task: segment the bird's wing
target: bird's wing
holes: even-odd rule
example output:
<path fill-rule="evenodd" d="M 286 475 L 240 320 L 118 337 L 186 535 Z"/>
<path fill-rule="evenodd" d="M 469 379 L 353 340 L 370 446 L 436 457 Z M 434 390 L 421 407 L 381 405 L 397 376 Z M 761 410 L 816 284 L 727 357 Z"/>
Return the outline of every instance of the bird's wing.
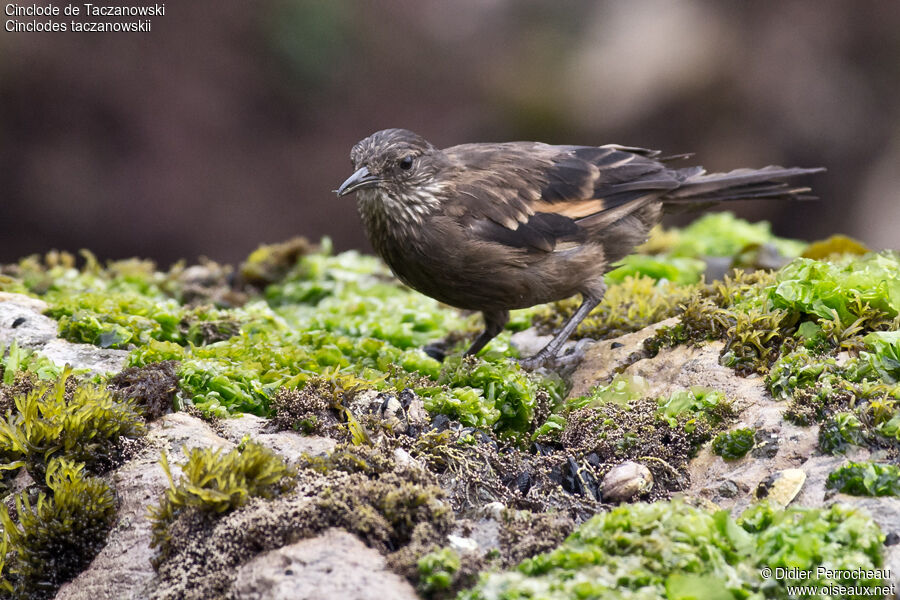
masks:
<path fill-rule="evenodd" d="M 673 171 L 654 158 L 659 153 L 650 150 L 612 145 L 598 147 L 558 146 L 526 142 L 515 142 L 504 144 L 468 144 L 444 150 L 449 158 L 460 167 L 455 193 L 446 213 L 455 217 L 477 237 L 507 245 L 538 251 L 553 252 L 559 244 L 583 241 L 588 232 L 597 232 L 642 208 L 666 192 L 679 186 L 680 172 Z"/>

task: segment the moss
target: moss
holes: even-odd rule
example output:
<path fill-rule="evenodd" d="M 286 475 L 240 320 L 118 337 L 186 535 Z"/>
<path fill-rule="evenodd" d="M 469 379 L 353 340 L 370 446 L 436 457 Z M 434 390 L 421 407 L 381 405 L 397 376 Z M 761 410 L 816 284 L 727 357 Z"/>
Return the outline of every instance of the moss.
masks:
<path fill-rule="evenodd" d="M 420 469 L 388 463 L 383 465 L 386 470 L 355 470 L 358 461 L 346 461 L 348 453 L 367 452 L 358 448 L 342 447 L 326 459 L 328 463 L 350 466 L 351 473 L 335 467 L 322 473 L 315 462 L 299 466 L 297 492 L 268 499 L 252 498 L 245 505 L 214 520 L 198 518 L 195 511 L 184 512 L 169 528 L 169 553 L 158 562 L 158 574 L 148 595 L 152 598 L 209 598 L 225 595 L 232 581 L 237 567 L 256 554 L 281 547 L 318 534 L 331 527 L 340 527 L 356 535 L 368 545 L 387 555 L 388 564 L 408 576 L 415 572 L 418 558 L 437 548 L 444 546 L 453 521 L 453 514 L 433 476 Z"/>
<path fill-rule="evenodd" d="M 820 510 L 796 509 L 777 511 L 763 504 L 750 509 L 736 522 L 724 511 L 711 514 L 677 501 L 627 505 L 599 514 L 581 526 L 556 550 L 524 561 L 513 571 L 485 574 L 475 588 L 459 595 L 460 600 L 480 600 L 537 597 L 551 599 L 586 598 L 694 598 L 698 590 L 721 591 L 720 597 L 786 597 L 787 585 L 804 584 L 822 586 L 833 584 L 858 585 L 871 591 L 887 583 L 879 579 L 814 579 L 807 582 L 786 578 L 763 580 L 759 574 L 761 568 L 793 567 L 799 570 L 814 570 L 820 565 L 833 569 L 874 569 L 882 565 L 881 544 L 884 537 L 869 516 L 840 506 Z"/>
<path fill-rule="evenodd" d="M 826 483 L 826 487 L 844 493 L 857 496 L 900 496 L 900 469 L 897 465 L 866 462 L 860 463 L 852 462 L 838 468 L 830 474 Z"/>
<path fill-rule="evenodd" d="M 666 497 L 668 492 L 681 489 L 685 483 L 685 471 L 689 458 L 721 428 L 733 418 L 734 414 L 730 404 L 721 393 L 698 388 L 674 393 L 666 398 L 653 399 L 645 397 L 645 389 L 632 379 L 619 377 L 607 386 L 601 386 L 587 397 L 569 400 L 567 404 L 566 424 L 560 435 L 560 441 L 564 447 L 577 450 L 580 455 L 594 455 L 600 464 L 614 465 L 628 459 L 644 463 L 653 473 L 657 484 L 653 491 L 654 497 Z M 621 388 L 610 399 L 609 389 Z"/>
<path fill-rule="evenodd" d="M 338 444 L 334 450 L 323 456 L 304 455 L 298 464 L 300 468 L 310 469 L 321 474 L 325 474 L 339 471 L 350 474 L 360 473 L 370 477 L 375 477 L 394 470 L 396 464 L 382 452 L 376 449 L 363 446 L 355 446 L 344 444 Z"/>
<path fill-rule="evenodd" d="M 47 468 L 46 483 L 51 495 L 41 492 L 33 505 L 26 491 L 15 497 L 16 517 L 12 516 L 5 505 L 0 505 L 0 520 L 12 559 L 5 566 L 8 580 L 7 591 L 12 586 L 15 597 L 34 600 L 52 597 L 59 586 L 71 579 L 87 566 L 103 546 L 115 519 L 115 500 L 111 488 L 99 478 L 85 476 L 83 465 L 74 463 L 62 458 L 53 458 Z"/>
<path fill-rule="evenodd" d="M 759 301 L 773 279 L 773 275 L 762 272 L 748 273 L 737 271 L 733 277 L 729 276 L 695 291 L 683 306 L 679 323 L 659 330 L 644 342 L 644 349 L 647 355 L 654 356 L 663 348 L 688 343 L 699 344 L 718 339 L 725 341 L 720 360 L 723 365 L 732 367 L 745 375 L 755 371 L 764 372 L 790 344 L 797 320 L 796 314 L 773 308 Z"/>
<path fill-rule="evenodd" d="M 243 448 L 225 452 L 221 449 L 196 448 L 187 452 L 187 462 L 181 467 L 182 475 L 177 482 L 173 478 L 165 453 L 162 454 L 161 464 L 169 480 L 169 486 L 158 505 L 151 507 L 150 514 L 153 535 L 151 546 L 160 548 L 160 559 L 164 560 L 170 552 L 169 542 L 171 535 L 168 529 L 173 522 L 185 516 L 192 518 L 196 513 L 207 516 L 223 514 L 243 505 L 251 498 L 258 497 L 270 498 L 289 490 L 296 484 L 292 478 L 294 470 L 285 464 L 282 459 L 258 444 L 248 443 Z"/>
<path fill-rule="evenodd" d="M 155 420 L 167 412 L 171 411 L 178 387 L 178 379 L 176 373 L 178 365 L 176 361 L 165 361 L 157 363 L 151 363 L 142 368 L 132 367 L 127 368 L 108 380 L 107 386 L 120 401 L 132 400 L 148 421 Z"/>
<path fill-rule="evenodd" d="M 743 457 L 752 449 L 755 444 L 754 434 L 753 430 L 747 428 L 743 428 L 732 431 L 721 433 L 717 435 L 712 444 L 712 451 L 726 460 L 735 460 Z"/>
<path fill-rule="evenodd" d="M 712 256 L 727 257 L 736 255 L 748 246 L 771 244 L 784 256 L 793 257 L 797 256 L 805 249 L 806 243 L 777 237 L 772 234 L 770 224 L 766 222 L 751 223 L 737 218 L 731 212 L 717 212 L 705 214 L 680 231 L 670 250 L 675 256 L 690 256 L 699 257 Z"/>
<path fill-rule="evenodd" d="M 272 421 L 278 429 L 299 431 L 307 435 L 324 433 L 329 425 L 337 422 L 334 400 L 333 388 L 329 390 L 328 382 L 317 379 L 312 379 L 307 382 L 302 389 L 296 390 L 284 388 L 278 391 L 272 400 L 271 407 L 274 413 Z"/>
<path fill-rule="evenodd" d="M 468 424 L 521 434 L 530 428 L 537 405 L 558 399 L 560 383 L 524 373 L 507 359 L 513 353 L 501 338 L 481 360 L 466 360 L 451 356 L 443 365 L 423 353 L 418 346 L 471 326 L 458 313 L 438 307 L 437 303 L 387 280 L 387 272 L 374 259 L 351 253 L 331 257 L 324 253 L 305 254 L 279 282 L 266 288 L 267 305 L 252 301 L 240 309 L 241 332 L 230 338 L 212 345 L 184 347 L 172 342 L 154 340 L 132 352 L 129 364 L 138 366 L 165 360 L 179 360 L 180 406 L 194 406 L 207 413 L 223 417 L 236 410 L 268 416 L 273 412 L 272 399 L 283 388 L 277 410 L 288 416 L 288 405 L 314 400 L 311 396 L 292 396 L 290 390 L 304 390 L 308 382 L 320 379 L 338 382 L 347 389 L 355 379 L 379 390 L 396 393 L 409 386 L 425 400 L 430 412 L 444 412 Z M 290 425 L 313 431 L 323 424 L 320 405 L 316 418 L 298 415 Z"/>
<path fill-rule="evenodd" d="M 863 340 L 869 351 L 860 354 L 864 366 L 859 375 L 873 375 L 888 383 L 900 383 L 900 331 L 881 331 L 868 334 Z"/>
<path fill-rule="evenodd" d="M 18 456 L 35 481 L 43 481 L 48 461 L 56 455 L 84 464 L 89 473 L 102 473 L 117 464 L 122 457 L 124 439 L 141 436 L 145 428 L 132 400 L 119 401 L 104 388 L 88 383 L 75 383 L 68 370 L 52 385 L 42 385 L 15 399 L 16 411 L 8 413 L 5 420 L 0 419 L 0 446 L 5 452 Z"/>
<path fill-rule="evenodd" d="M 872 251 L 864 245 L 864 244 L 854 239 L 844 235 L 832 235 L 827 239 L 811 243 L 802 253 L 801 257 L 817 260 L 825 260 L 833 258 L 838 258 L 848 254 L 862 256 Z"/>

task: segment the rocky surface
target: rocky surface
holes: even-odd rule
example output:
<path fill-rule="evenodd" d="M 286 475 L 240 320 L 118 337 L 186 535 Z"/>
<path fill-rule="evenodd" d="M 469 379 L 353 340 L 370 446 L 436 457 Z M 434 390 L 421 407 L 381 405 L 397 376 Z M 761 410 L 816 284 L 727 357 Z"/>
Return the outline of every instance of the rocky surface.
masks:
<path fill-rule="evenodd" d="M 773 400 L 767 391 L 762 376 L 741 377 L 733 370 L 718 364 L 723 342 L 712 342 L 701 347 L 681 346 L 660 351 L 658 355 L 628 364 L 643 342 L 659 328 L 675 321 L 669 320 L 616 339 L 599 342 L 590 346 L 581 364 L 573 375 L 574 387 L 570 395 L 574 397 L 585 393 L 598 382 L 609 380 L 621 366 L 623 374 L 638 375 L 649 381 L 649 396 L 663 396 L 677 390 L 697 386 L 720 390 L 734 403 L 738 417 L 732 428 L 747 427 L 755 430 L 758 442 L 752 451 L 739 460 L 727 461 L 713 453 L 708 443 L 689 464 L 690 485 L 681 495 L 706 500 L 737 515 L 757 499 L 759 486 L 768 487 L 786 475 L 792 484 L 778 486 L 775 493 L 785 499 L 780 504 L 815 508 L 838 502 L 862 508 L 869 512 L 883 530 L 889 541 L 900 540 L 900 499 L 894 497 L 874 498 L 835 494 L 826 489 L 826 481 L 830 473 L 846 462 L 871 460 L 871 452 L 864 448 L 854 447 L 843 456 L 822 456 L 817 453 L 819 426 L 800 427 L 782 418 L 788 403 Z M 900 543 L 886 544 L 885 560 L 900 588 Z"/>
<path fill-rule="evenodd" d="M 92 374 L 103 374 L 120 372 L 124 366 L 128 352 L 124 350 L 104 349 L 88 344 L 78 344 L 57 338 L 58 325 L 55 320 L 44 315 L 43 311 L 47 309 L 47 304 L 40 300 L 21 294 L 0 292 L 0 346 L 5 347 L 15 341 L 21 347 L 38 351 L 60 366 L 69 365 L 76 369 L 83 369 Z"/>
<path fill-rule="evenodd" d="M 800 427 L 783 420 L 786 403 L 774 401 L 767 393 L 761 376 L 742 377 L 718 363 L 722 343 L 711 343 L 701 347 L 682 346 L 661 351 L 656 357 L 633 360 L 643 343 L 664 322 L 616 339 L 581 346 L 586 356 L 572 375 L 572 396 L 584 395 L 592 386 L 609 381 L 616 371 L 645 378 L 653 398 L 696 386 L 722 391 L 739 413 L 733 427 L 747 427 L 757 432 L 757 446 L 741 460 L 727 461 L 712 453 L 707 443 L 688 466 L 690 484 L 681 494 L 738 513 L 758 499 L 760 485 L 787 505 L 817 507 L 838 501 L 868 510 L 889 538 L 884 557 L 896 580 L 900 562 L 900 498 L 861 498 L 827 493 L 825 483 L 830 472 L 848 460 L 867 460 L 870 453 L 862 448 L 842 457 L 817 455 L 818 426 Z M 58 591 L 57 600 L 94 600 L 146 598 L 157 575 L 151 564 L 149 506 L 157 502 L 169 483 L 159 463 L 160 452 L 167 452 L 176 478 L 185 447 L 230 448 L 252 439 L 293 462 L 305 455 L 324 455 L 335 447 L 335 440 L 287 431 L 274 432 L 268 420 L 250 415 L 208 423 L 185 413 L 174 413 L 149 424 L 143 444 L 123 466 L 107 476 L 117 493 L 119 514 L 106 546 L 87 569 Z M 247 558 L 236 570 L 227 597 L 236 600 L 298 598 L 417 598 L 416 592 L 404 578 L 389 570 L 383 556 L 346 531 L 331 528 L 316 536 Z M 120 371 L 128 352 L 66 342 L 56 338 L 56 322 L 40 313 L 45 307 L 41 301 L 15 294 L 1 294 L 0 299 L 0 344 L 16 343 L 41 352 L 53 361 L 97 374 Z M 496 546 L 505 506 L 493 502 L 463 531 L 455 531 L 448 540 L 461 552 L 485 551 Z M 402 399 L 362 394 L 357 401 L 361 414 L 375 412 L 403 430 L 424 425 L 425 415 L 402 409 Z M 647 469 L 632 462 L 607 473 L 626 501 L 649 475 Z M 543 342 L 530 331 L 513 337 L 526 346 Z M 415 461 L 405 450 L 394 452 L 395 462 Z"/>
<path fill-rule="evenodd" d="M 362 600 L 414 600 L 418 597 L 411 585 L 402 578 L 388 569 L 384 558 L 376 551 L 365 546 L 359 539 L 343 530 L 332 528 L 317 537 L 308 539 L 262 554 L 240 567 L 231 590 L 231 598 L 243 600 L 317 600 L 329 598 L 342 598 Z"/>

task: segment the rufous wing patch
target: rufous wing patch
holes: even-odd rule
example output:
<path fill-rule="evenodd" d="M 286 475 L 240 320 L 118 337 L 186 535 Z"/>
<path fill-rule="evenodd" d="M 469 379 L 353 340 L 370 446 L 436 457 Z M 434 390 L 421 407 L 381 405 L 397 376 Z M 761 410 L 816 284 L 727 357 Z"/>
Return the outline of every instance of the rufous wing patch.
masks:
<path fill-rule="evenodd" d="M 565 216 L 573 219 L 577 219 L 585 217 L 601 212 L 605 209 L 605 203 L 602 198 L 584 200 L 552 203 L 540 201 L 533 202 L 530 207 L 536 212 L 553 213 Z"/>

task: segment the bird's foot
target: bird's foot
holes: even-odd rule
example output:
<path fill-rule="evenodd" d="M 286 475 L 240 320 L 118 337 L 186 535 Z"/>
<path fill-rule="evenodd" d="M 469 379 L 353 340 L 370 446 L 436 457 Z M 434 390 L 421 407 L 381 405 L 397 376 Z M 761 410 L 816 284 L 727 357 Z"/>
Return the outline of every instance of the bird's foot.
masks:
<path fill-rule="evenodd" d="M 422 351 L 429 356 L 442 363 L 446 357 L 446 345 L 441 342 L 437 342 L 435 343 L 429 344 L 423 347 Z"/>
<path fill-rule="evenodd" d="M 550 352 L 545 352 L 546 348 L 531 357 L 525 358 L 518 361 L 522 368 L 530 371 L 543 370 L 556 372 L 561 374 L 571 372 L 581 362 L 584 357 L 586 346 L 592 341 L 587 339 L 581 339 L 567 352 L 561 356 L 557 356 Z"/>

